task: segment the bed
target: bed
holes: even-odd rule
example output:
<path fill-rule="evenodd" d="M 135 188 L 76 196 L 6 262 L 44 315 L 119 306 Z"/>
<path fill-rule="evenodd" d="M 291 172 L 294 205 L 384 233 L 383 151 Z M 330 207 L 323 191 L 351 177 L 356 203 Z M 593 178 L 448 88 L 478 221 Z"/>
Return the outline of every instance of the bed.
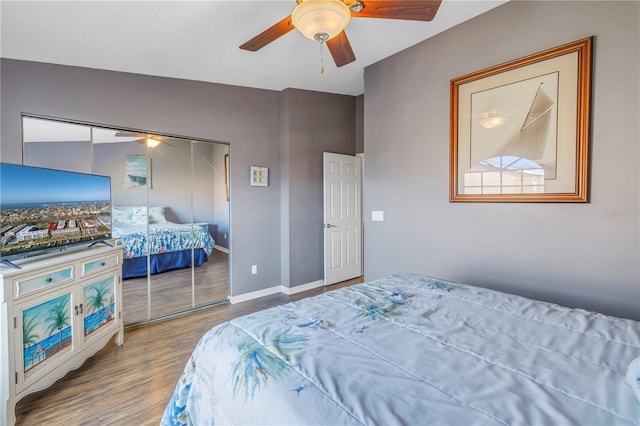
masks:
<path fill-rule="evenodd" d="M 210 329 L 197 344 L 174 390 L 161 421 L 163 425 L 183 424 L 202 425 L 222 424 L 427 425 L 549 425 L 553 424 L 640 425 L 640 323 L 582 310 L 577 310 L 473 286 L 454 283 L 414 274 L 397 274 L 371 282 L 355 285 L 234 319 Z"/>
<path fill-rule="evenodd" d="M 201 265 L 206 262 L 214 247 L 214 240 L 206 229 L 190 224 L 181 224 L 167 221 L 164 207 L 150 207 L 147 214 L 147 207 L 114 207 L 112 209 L 112 233 L 118 245 L 123 245 L 123 279 L 147 276 L 148 266 L 151 275 L 182 268 Z M 149 266 L 146 260 L 149 254 Z"/>

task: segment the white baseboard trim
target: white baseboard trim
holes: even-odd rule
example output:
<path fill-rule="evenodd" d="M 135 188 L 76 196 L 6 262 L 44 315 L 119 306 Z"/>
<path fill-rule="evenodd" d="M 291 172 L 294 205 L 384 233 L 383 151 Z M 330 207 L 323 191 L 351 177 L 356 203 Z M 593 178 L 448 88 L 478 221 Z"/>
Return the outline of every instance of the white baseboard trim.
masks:
<path fill-rule="evenodd" d="M 228 254 L 229 254 L 229 249 L 218 245 L 214 245 L 214 249 L 224 252 Z"/>
<path fill-rule="evenodd" d="M 272 287 L 265 289 L 236 296 L 231 296 L 229 300 L 231 304 L 239 303 L 263 297 L 280 292 L 289 295 L 295 294 L 304 291 L 323 286 L 324 284 L 324 280 L 318 280 L 313 282 L 296 286 L 292 288 L 286 287 L 281 285 Z"/>
<path fill-rule="evenodd" d="M 324 286 L 324 280 L 318 280 L 313 282 L 292 287 L 292 288 L 281 286 L 283 288 L 282 292 L 288 295 L 296 294 L 297 293 L 315 288 L 319 287 Z"/>
<path fill-rule="evenodd" d="M 261 290 L 243 294 L 236 296 L 231 296 L 229 300 L 231 304 L 243 302 L 263 297 L 280 292 L 283 286 L 275 286 L 265 289 Z"/>

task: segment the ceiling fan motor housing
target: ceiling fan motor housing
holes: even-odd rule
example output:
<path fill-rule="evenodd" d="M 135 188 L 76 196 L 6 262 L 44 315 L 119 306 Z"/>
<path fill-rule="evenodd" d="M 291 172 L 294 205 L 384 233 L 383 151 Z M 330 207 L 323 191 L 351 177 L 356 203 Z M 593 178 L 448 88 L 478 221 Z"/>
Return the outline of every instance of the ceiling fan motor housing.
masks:
<path fill-rule="evenodd" d="M 351 17 L 351 11 L 341 0 L 303 0 L 295 9 L 292 14 L 292 22 L 296 29 L 302 33 L 307 38 L 321 42 L 323 42 L 336 36 L 348 25 Z"/>

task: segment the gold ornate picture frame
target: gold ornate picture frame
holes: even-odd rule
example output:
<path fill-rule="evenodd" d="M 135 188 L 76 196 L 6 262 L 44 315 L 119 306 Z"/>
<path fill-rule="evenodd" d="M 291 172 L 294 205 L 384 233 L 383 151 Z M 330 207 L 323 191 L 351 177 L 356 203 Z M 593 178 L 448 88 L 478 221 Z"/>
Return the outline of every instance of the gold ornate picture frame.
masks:
<path fill-rule="evenodd" d="M 588 202 L 588 176 L 592 38 L 589 37 L 451 80 L 450 163 L 450 202 Z"/>

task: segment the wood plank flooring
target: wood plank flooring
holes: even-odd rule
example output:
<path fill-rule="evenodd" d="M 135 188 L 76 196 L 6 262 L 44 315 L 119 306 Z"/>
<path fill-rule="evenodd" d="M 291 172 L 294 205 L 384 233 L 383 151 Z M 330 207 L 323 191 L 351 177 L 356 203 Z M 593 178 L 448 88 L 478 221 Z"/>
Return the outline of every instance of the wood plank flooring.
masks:
<path fill-rule="evenodd" d="M 78 369 L 71 372 L 48 389 L 27 396 L 18 402 L 16 409 L 17 425 L 158 425 L 166 405 L 196 343 L 205 332 L 215 325 L 242 315 L 315 295 L 338 288 L 362 282 L 362 277 L 327 287 L 322 287 L 288 296 L 281 293 L 233 305 L 227 303 L 206 308 L 166 320 L 133 326 L 125 328 L 125 343 L 118 348 L 113 341 L 86 362 Z"/>
<path fill-rule="evenodd" d="M 148 296 L 149 292 L 148 281 L 146 277 L 123 280 L 123 318 L 125 325 L 135 324 L 153 318 L 217 302 L 228 300 L 229 254 L 216 249 L 212 251 L 206 263 L 195 268 L 188 268 L 151 275 L 150 280 L 150 295 L 151 313 L 148 315 Z M 192 280 L 193 282 L 194 297 L 192 301 Z"/>

